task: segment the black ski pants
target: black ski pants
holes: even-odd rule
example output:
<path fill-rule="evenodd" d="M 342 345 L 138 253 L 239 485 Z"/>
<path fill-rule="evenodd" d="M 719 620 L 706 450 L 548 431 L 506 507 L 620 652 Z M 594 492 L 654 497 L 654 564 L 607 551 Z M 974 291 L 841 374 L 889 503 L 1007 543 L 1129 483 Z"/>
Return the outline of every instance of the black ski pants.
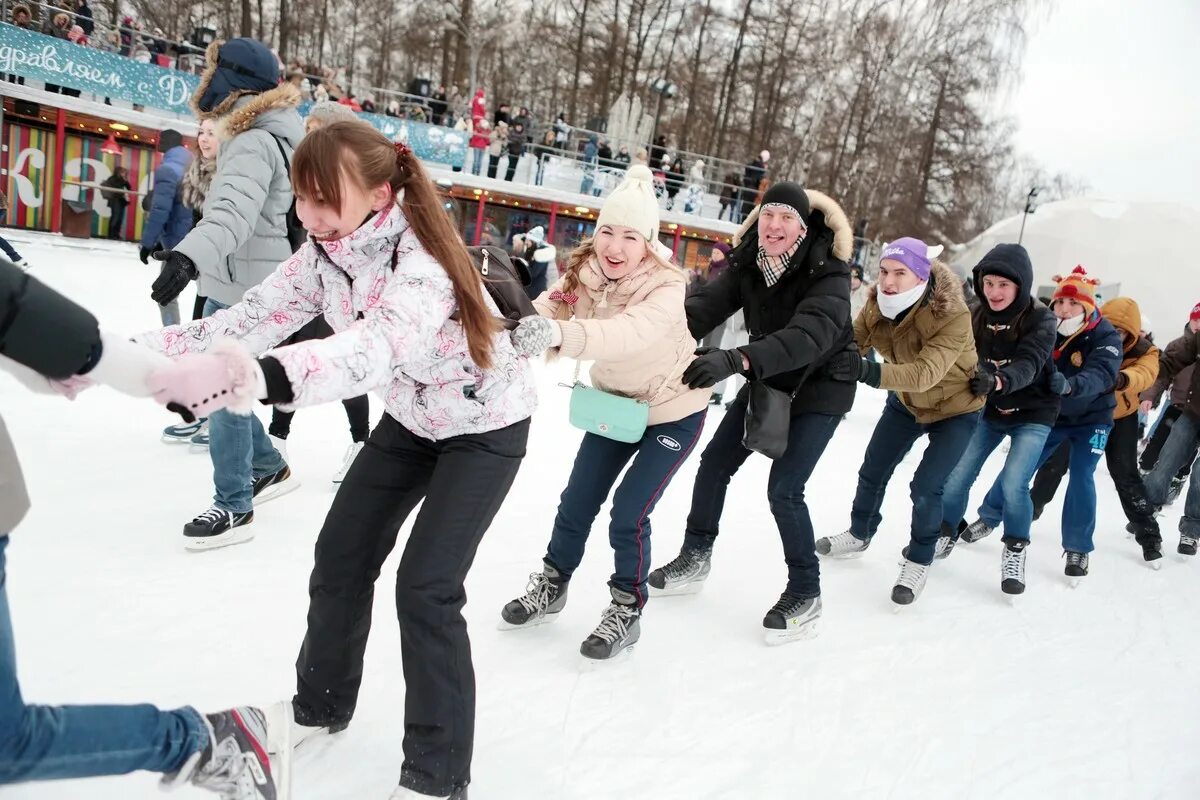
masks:
<path fill-rule="evenodd" d="M 415 436 L 386 413 L 351 467 L 334 500 L 316 544 L 307 631 L 297 662 L 297 691 L 292 705 L 301 724 L 319 725 L 348 721 L 355 711 L 371 618 L 374 584 L 407 516 L 424 499 L 406 545 L 397 573 L 396 594 L 405 689 L 402 785 L 421 793 L 444 796 L 469 782 L 475 716 L 475 682 L 466 624 L 461 612 L 466 601 L 464 582 L 481 539 L 507 495 L 525 453 L 529 420 L 495 431 L 434 441 Z"/>

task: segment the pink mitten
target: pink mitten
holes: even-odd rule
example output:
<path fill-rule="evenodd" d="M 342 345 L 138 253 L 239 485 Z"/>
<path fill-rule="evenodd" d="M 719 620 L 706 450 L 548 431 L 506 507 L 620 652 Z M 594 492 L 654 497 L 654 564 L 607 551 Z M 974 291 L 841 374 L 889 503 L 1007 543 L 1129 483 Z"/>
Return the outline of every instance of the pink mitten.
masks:
<path fill-rule="evenodd" d="M 80 392 L 95 385 L 93 381 L 86 376 L 74 375 L 62 380 L 50 379 L 47 381 L 53 390 L 70 400 L 74 400 Z"/>
<path fill-rule="evenodd" d="M 260 369 L 252 356 L 237 342 L 228 340 L 215 344 L 208 353 L 186 355 L 168 366 L 151 372 L 146 383 L 155 398 L 189 422 L 198 417 L 206 417 L 215 411 L 226 408 L 235 413 L 249 414 L 257 392 Z"/>

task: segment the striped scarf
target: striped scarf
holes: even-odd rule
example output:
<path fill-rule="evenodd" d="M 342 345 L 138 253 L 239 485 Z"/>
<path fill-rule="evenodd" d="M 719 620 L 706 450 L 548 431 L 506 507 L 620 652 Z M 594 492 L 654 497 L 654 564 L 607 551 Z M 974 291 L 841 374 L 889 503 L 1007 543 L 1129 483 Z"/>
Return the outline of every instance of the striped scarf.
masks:
<path fill-rule="evenodd" d="M 771 256 L 767 254 L 764 248 L 760 246 L 756 258 L 757 266 L 762 273 L 767 286 L 771 287 L 777 283 L 787 270 L 789 263 L 799 248 L 804 239 L 803 234 L 789 249 L 779 256 Z"/>

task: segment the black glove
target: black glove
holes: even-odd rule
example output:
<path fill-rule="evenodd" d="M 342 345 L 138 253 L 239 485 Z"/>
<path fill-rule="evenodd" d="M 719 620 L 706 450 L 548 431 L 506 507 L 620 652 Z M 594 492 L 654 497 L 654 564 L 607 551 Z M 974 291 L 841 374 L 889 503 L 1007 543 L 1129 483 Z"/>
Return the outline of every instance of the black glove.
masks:
<path fill-rule="evenodd" d="M 142 264 L 149 264 L 149 259 L 153 254 L 155 252 L 153 248 L 149 248 L 142 246 L 139 249 L 139 258 Z"/>
<path fill-rule="evenodd" d="M 164 262 L 160 275 L 153 283 L 151 297 L 159 306 L 164 306 L 176 299 L 190 281 L 198 276 L 197 268 L 190 258 L 183 254 L 175 251 L 158 251 L 153 254 L 153 258 Z"/>
<path fill-rule="evenodd" d="M 1115 387 L 1117 391 L 1124 390 L 1129 384 L 1129 379 L 1128 374 L 1124 371 L 1119 371 L 1118 374 Z"/>
<path fill-rule="evenodd" d="M 857 352 L 845 351 L 835 354 L 826 364 L 825 371 L 833 380 L 852 383 L 861 380 L 863 359 Z"/>
<path fill-rule="evenodd" d="M 696 358 L 687 368 L 683 374 L 682 381 L 693 389 L 710 387 L 743 370 L 742 353 L 735 349 L 727 350 L 713 349 Z"/>
<path fill-rule="evenodd" d="M 970 389 L 973 395 L 980 396 L 986 396 L 996 389 L 996 382 L 995 375 L 987 368 L 980 366 L 977 370 L 976 374 L 970 379 L 969 384 Z"/>
<path fill-rule="evenodd" d="M 718 348 L 702 346 L 696 348 L 693 354 L 698 357 L 706 355 L 713 352 L 715 352 L 720 349 Z"/>
<path fill-rule="evenodd" d="M 1070 385 L 1066 377 L 1060 372 L 1054 372 L 1050 377 L 1050 387 L 1053 392 L 1060 395 L 1066 395 L 1070 393 Z"/>

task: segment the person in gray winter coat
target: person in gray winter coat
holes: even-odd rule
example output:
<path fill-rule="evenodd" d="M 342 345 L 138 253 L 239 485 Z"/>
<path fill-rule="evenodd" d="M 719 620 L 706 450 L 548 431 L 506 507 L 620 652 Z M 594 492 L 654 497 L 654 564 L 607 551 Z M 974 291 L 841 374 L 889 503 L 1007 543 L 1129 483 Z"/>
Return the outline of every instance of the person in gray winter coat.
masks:
<path fill-rule="evenodd" d="M 168 786 L 187 782 L 213 792 L 226 792 L 233 780 L 255 785 L 260 797 L 276 796 L 266 752 L 265 718 L 259 709 L 244 707 L 203 716 L 190 706 L 165 711 L 151 705 L 37 705 L 25 703 L 18 680 L 12 621 L 6 594 L 7 555 L 10 534 L 23 519 L 30 505 L 16 450 L 0 418 L 0 732 L 0 785 L 32 781 L 116 775 L 142 770 L 165 773 Z M 0 367 L 34 392 L 72 397 L 90 383 L 102 383 L 131 396 L 149 397 L 148 374 L 170 362 L 151 350 L 100 330 L 92 313 L 46 286 L 6 259 L 0 257 Z M 45 564 L 48 575 L 56 565 Z"/>
<path fill-rule="evenodd" d="M 200 119 L 214 119 L 221 142 L 215 175 L 205 200 L 202 220 L 174 249 L 155 256 L 164 262 L 162 273 L 153 285 L 152 298 L 161 304 L 174 300 L 191 277 L 198 276 L 198 293 L 206 297 L 205 316 L 239 303 L 244 293 L 267 278 L 293 251 L 288 235 L 288 218 L 294 202 L 290 178 L 290 160 L 305 131 L 297 109 L 301 95 L 292 83 L 282 82 L 277 58 L 259 41 L 241 38 L 208 46 L 207 64 L 191 103 Z M 222 547 L 227 540 L 244 534 L 233 529 L 253 521 L 253 504 L 297 487 L 289 469 L 256 415 L 236 415 L 224 410 L 216 412 L 209 421 L 209 451 L 213 464 L 216 490 L 212 506 L 183 527 L 188 549 Z M 177 439 L 188 431 L 172 430 L 163 433 Z M 200 434 L 199 420 L 192 434 Z"/>

